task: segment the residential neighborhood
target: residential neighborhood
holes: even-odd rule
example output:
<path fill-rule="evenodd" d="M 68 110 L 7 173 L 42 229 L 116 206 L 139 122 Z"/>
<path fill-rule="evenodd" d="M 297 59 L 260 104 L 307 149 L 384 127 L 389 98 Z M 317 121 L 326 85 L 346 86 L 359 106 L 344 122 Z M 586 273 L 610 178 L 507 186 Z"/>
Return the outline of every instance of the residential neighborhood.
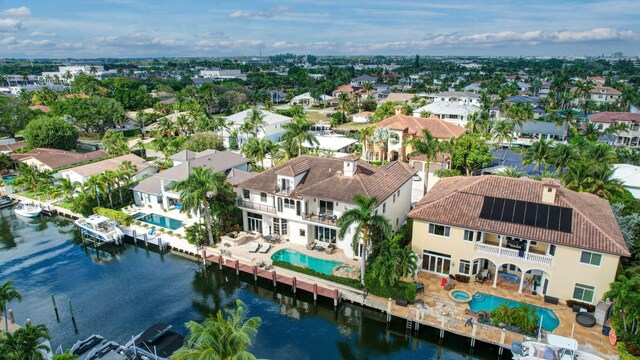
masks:
<path fill-rule="evenodd" d="M 344 46 L 350 55 L 328 55 L 317 43 L 296 54 L 283 51 L 292 44 L 238 40 L 222 31 L 193 35 L 197 42 L 152 40 L 167 47 L 203 49 L 237 44 L 244 55 L 137 56 L 57 58 L 6 57 L 0 64 L 0 265 L 0 307 L 3 327 L 0 333 L 0 356 L 20 353 L 12 339 L 38 327 L 36 350 L 16 359 L 66 359 L 102 359 L 102 352 L 129 359 L 255 358 L 249 350 L 267 358 L 377 358 L 428 358 L 445 346 L 438 358 L 591 359 L 634 359 L 640 357 L 640 96 L 640 59 L 619 52 L 580 56 L 423 55 L 368 54 L 358 42 L 334 43 L 332 51 Z M 224 19 L 274 21 L 300 15 L 290 7 L 231 12 Z M 306 342 L 333 332 L 332 343 L 268 351 L 294 334 L 296 330 Z M 101 46 L 137 41 L 148 36 L 137 32 L 124 37 L 93 39 Z M 205 355 L 233 333 L 239 340 L 221 355 Z M 428 46 L 453 46 L 466 39 L 450 33 Z M 0 11 L 0 35 L 7 16 L 31 16 L 22 8 Z M 74 287 L 84 281 L 93 289 L 76 290 L 55 281 L 66 278 Z M 406 45 L 396 41 L 374 49 L 396 49 Z M 326 347 L 333 352 L 325 357 L 307 356 Z M 0 45 L 12 48 L 16 39 L 0 40 Z M 72 270 L 55 270 L 67 263 L 74 263 Z M 528 32 L 520 41 L 536 43 Z M 307 18 L 309 22 L 324 21 L 320 15 Z M 554 32 L 554 41 L 568 41 Z"/>

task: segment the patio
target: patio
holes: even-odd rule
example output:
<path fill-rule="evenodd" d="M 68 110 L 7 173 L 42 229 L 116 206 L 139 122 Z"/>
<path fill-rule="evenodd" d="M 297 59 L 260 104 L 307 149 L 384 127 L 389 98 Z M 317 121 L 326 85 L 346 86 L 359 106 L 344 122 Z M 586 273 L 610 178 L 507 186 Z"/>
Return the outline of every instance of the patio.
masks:
<path fill-rule="evenodd" d="M 592 328 L 583 327 L 575 322 L 576 313 L 565 305 L 556 305 L 545 303 L 543 297 L 534 295 L 529 292 L 518 293 L 518 285 L 510 281 L 501 279 L 497 288 L 492 288 L 492 282 L 474 283 L 472 278 L 470 283 L 456 282 L 453 288 L 466 291 L 472 295 L 478 292 L 482 292 L 517 301 L 521 301 L 544 308 L 553 309 L 560 322 L 559 326 L 552 333 L 567 337 L 571 336 L 573 326 L 573 337 L 578 340 L 581 349 L 598 352 L 608 355 L 617 355 L 617 348 L 610 345 L 608 337 L 601 334 L 602 326 L 596 326 Z M 470 309 L 467 304 L 457 303 L 449 298 L 449 291 L 440 285 L 444 276 L 420 272 L 416 280 L 424 284 L 424 292 L 419 293 L 417 298 L 425 303 L 425 307 L 412 306 L 404 308 L 394 305 L 393 310 L 402 314 L 406 313 L 406 317 L 413 318 L 424 316 L 423 320 L 433 326 L 440 327 L 440 320 L 444 316 L 446 320 L 446 327 L 458 333 L 468 335 L 472 332 L 470 327 L 464 327 L 464 321 L 472 316 L 466 312 Z M 478 339 L 486 339 L 496 343 L 501 336 L 501 329 L 492 326 L 480 325 L 477 329 L 476 335 Z M 524 336 L 513 332 L 506 331 L 505 345 L 510 345 L 512 340 L 522 341 Z"/>

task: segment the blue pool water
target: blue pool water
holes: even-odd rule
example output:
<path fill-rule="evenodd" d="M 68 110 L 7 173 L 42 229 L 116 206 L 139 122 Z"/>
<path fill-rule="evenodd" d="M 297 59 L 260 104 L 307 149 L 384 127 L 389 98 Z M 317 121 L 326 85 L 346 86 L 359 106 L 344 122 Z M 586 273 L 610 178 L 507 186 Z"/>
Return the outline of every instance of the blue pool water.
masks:
<path fill-rule="evenodd" d="M 511 307 L 515 307 L 519 305 L 519 302 L 504 298 L 484 293 L 479 292 L 473 295 L 472 299 L 468 304 L 473 311 L 484 311 L 489 312 L 498 306 L 503 303 L 508 303 Z M 553 331 L 559 325 L 559 321 L 553 310 L 532 305 L 529 306 L 536 308 L 536 314 L 542 321 L 542 329 L 549 332 Z"/>
<path fill-rule="evenodd" d="M 456 290 L 451 293 L 451 294 L 455 299 L 460 300 L 468 300 L 470 296 L 469 294 L 463 291 Z"/>
<path fill-rule="evenodd" d="M 9 185 L 10 184 L 15 180 L 16 176 L 14 175 L 6 175 L 8 176 L 3 176 L 2 178 L 5 184 Z"/>
<path fill-rule="evenodd" d="M 287 262 L 299 266 L 306 267 L 321 273 L 331 275 L 332 271 L 335 267 L 344 264 L 341 262 L 316 258 L 294 250 L 286 249 L 278 251 L 271 256 L 271 260 L 277 260 Z"/>
<path fill-rule="evenodd" d="M 175 230 L 183 226 L 183 224 L 181 221 L 156 214 L 150 214 L 138 213 L 133 215 L 133 219 L 157 226 L 163 227 L 168 229 Z"/>

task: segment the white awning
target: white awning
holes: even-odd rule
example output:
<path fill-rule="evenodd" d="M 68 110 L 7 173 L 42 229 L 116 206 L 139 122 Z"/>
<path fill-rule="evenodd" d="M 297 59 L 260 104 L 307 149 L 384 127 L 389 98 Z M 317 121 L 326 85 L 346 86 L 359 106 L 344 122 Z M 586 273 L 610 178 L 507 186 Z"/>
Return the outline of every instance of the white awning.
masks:
<path fill-rule="evenodd" d="M 557 347 L 574 351 L 578 350 L 578 342 L 574 339 L 560 336 L 551 334 L 547 334 L 547 341 L 549 345 Z"/>

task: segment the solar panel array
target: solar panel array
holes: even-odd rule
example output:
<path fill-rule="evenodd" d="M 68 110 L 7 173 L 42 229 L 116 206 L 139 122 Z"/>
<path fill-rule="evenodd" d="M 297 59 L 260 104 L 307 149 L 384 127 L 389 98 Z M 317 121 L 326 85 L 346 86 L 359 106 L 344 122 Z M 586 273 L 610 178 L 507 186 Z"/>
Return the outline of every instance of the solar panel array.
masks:
<path fill-rule="evenodd" d="M 546 229 L 560 231 L 568 233 L 572 233 L 572 209 L 564 207 L 516 200 L 485 196 L 482 208 L 480 214 L 480 218 L 490 220 L 502 221 L 510 223 L 527 225 Z"/>

